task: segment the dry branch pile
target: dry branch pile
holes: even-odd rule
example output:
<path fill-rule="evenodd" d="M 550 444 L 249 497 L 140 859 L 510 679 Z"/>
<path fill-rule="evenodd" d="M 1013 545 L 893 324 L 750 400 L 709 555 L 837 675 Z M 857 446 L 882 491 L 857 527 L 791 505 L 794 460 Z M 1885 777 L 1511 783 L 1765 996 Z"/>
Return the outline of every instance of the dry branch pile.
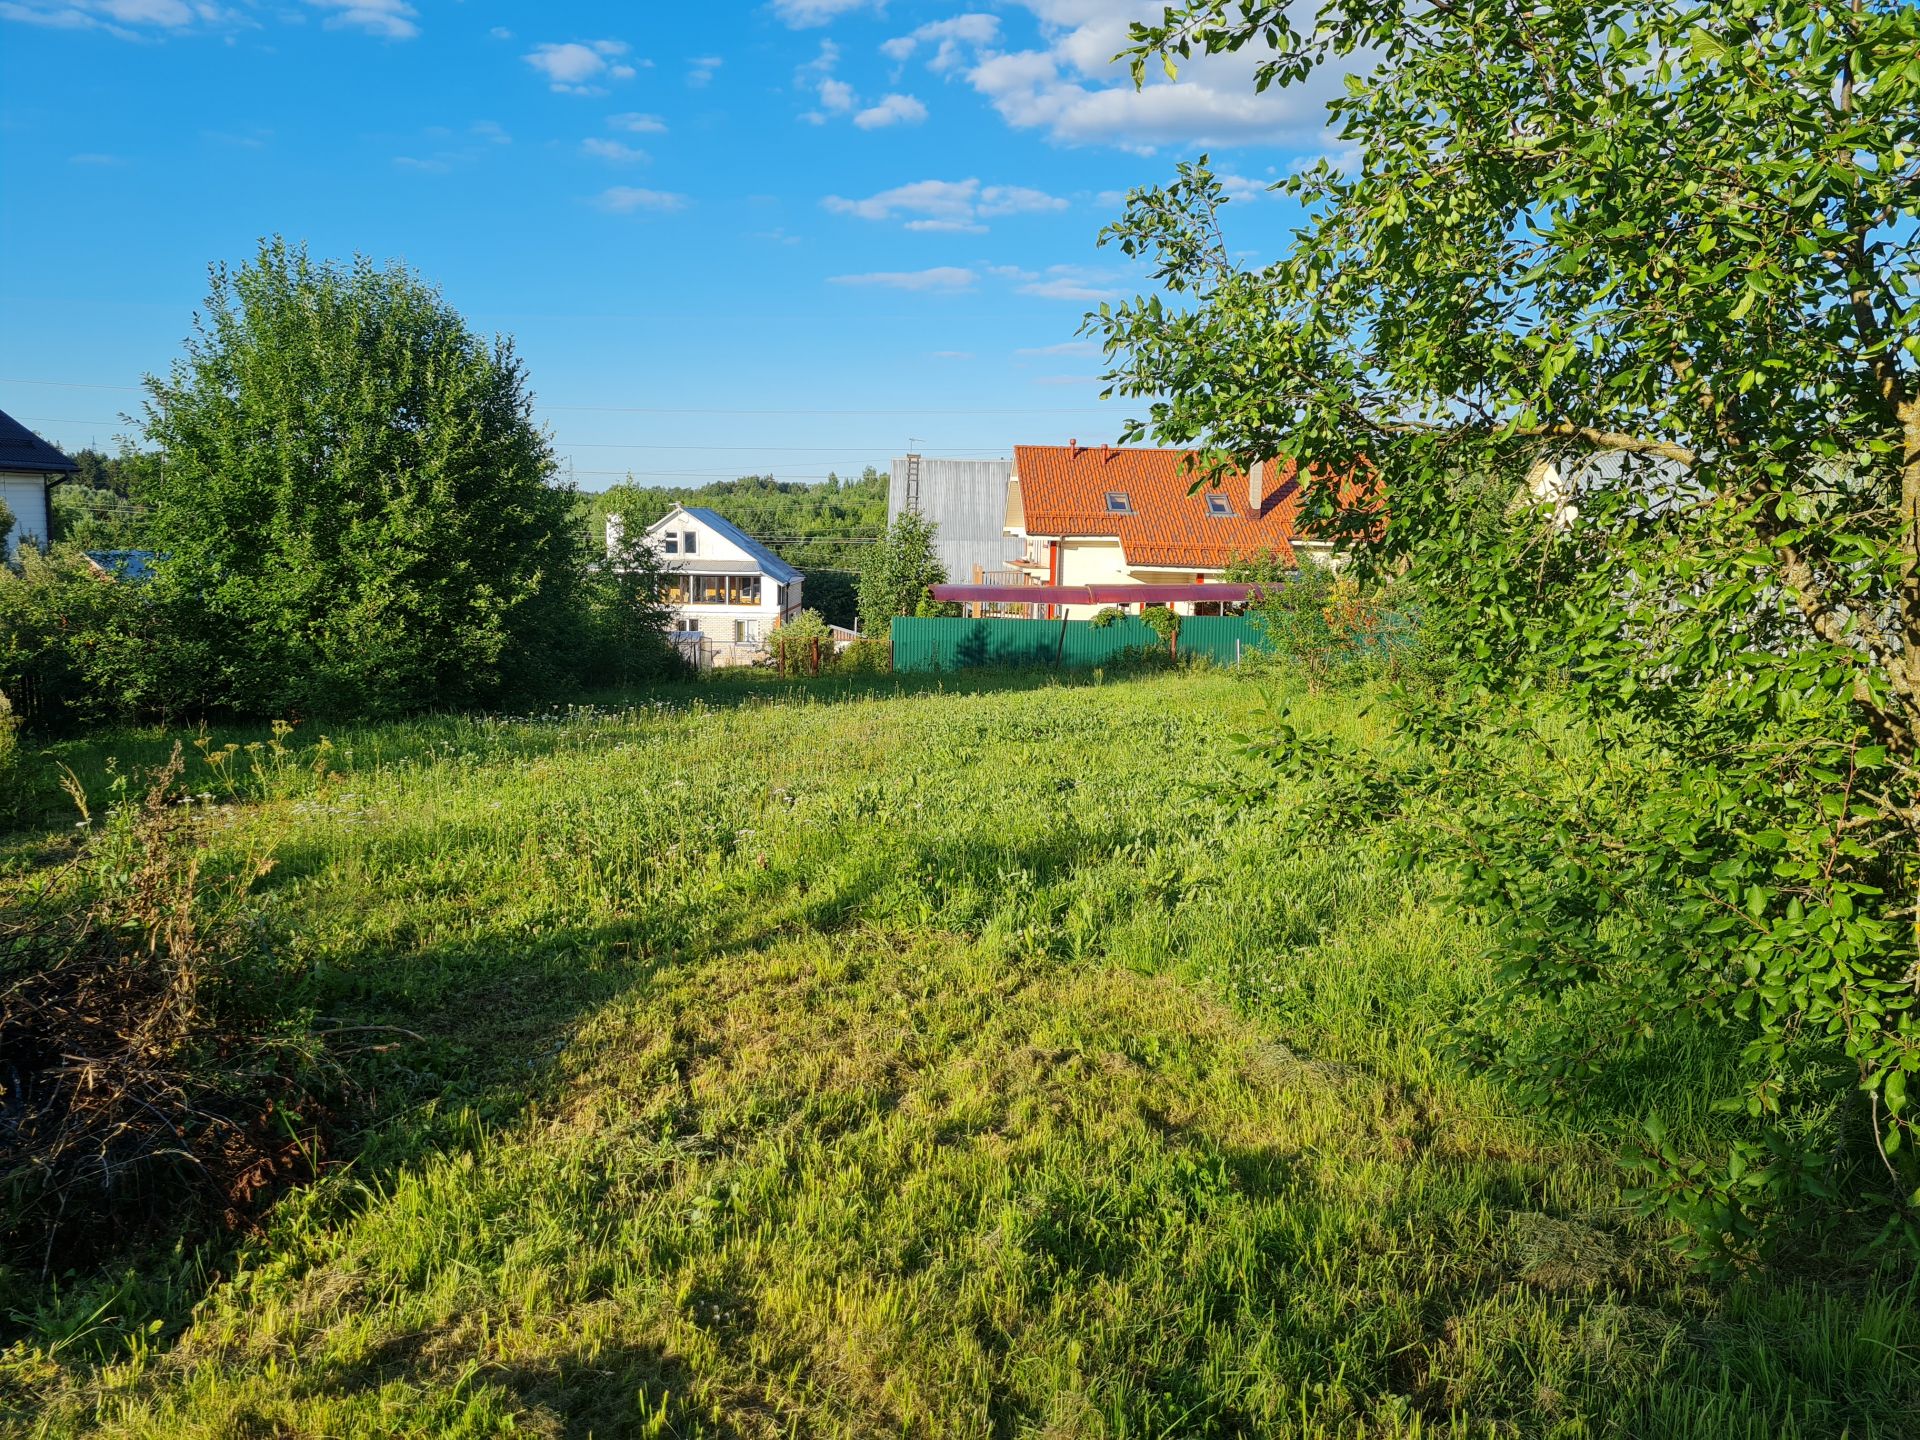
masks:
<path fill-rule="evenodd" d="M 0 1252 L 53 1269 L 183 1218 L 183 1207 L 240 1226 L 281 1183 L 311 1173 L 320 1153 L 316 1124 L 330 1080 L 322 1049 L 300 1017 L 285 1015 L 271 952 L 241 909 L 249 889 L 270 866 L 258 860 L 210 877 L 193 807 L 180 792 L 181 759 L 177 747 L 172 762 L 151 776 L 144 796 L 123 796 L 72 863 L 0 890 Z"/>

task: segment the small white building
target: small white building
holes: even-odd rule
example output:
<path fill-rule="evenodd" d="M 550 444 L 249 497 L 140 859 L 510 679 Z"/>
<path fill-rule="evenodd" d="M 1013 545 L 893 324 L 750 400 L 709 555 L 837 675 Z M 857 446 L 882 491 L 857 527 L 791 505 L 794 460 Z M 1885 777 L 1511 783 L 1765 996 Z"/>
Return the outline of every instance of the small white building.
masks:
<path fill-rule="evenodd" d="M 671 627 L 676 645 L 701 667 L 751 664 L 767 655 L 770 635 L 782 620 L 803 608 L 803 574 L 709 508 L 678 506 L 646 530 L 645 537 L 667 573 L 666 600 L 672 611 Z M 608 553 L 616 553 L 625 534 L 621 516 L 607 517 Z"/>
<path fill-rule="evenodd" d="M 5 536 L 2 559 L 13 560 L 22 542 L 45 549 L 52 537 L 51 489 L 77 471 L 77 463 L 6 414 L 0 411 L 0 501 L 15 521 Z"/>

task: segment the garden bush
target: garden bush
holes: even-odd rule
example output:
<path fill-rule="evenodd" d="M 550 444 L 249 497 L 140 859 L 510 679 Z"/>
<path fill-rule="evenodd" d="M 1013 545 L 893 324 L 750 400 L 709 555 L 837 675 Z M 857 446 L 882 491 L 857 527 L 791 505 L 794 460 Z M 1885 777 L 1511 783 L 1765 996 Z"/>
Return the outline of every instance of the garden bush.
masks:
<path fill-rule="evenodd" d="M 835 658 L 834 669 L 836 673 L 851 676 L 889 674 L 892 668 L 891 647 L 885 639 L 862 637 L 851 642 L 841 649 Z"/>
<path fill-rule="evenodd" d="M 831 628 L 819 613 L 811 609 L 804 609 L 785 618 L 775 630 L 770 643 L 776 665 L 782 673 L 814 673 L 816 645 L 818 648 L 818 666 L 823 671 L 834 662 L 834 638 Z"/>
<path fill-rule="evenodd" d="M 151 589 L 105 579 L 77 551 L 61 550 L 48 557 L 23 549 L 18 571 L 0 566 L 0 691 L 11 697 L 17 721 L 38 730 L 65 730 L 190 709 L 196 696 L 185 655 Z"/>

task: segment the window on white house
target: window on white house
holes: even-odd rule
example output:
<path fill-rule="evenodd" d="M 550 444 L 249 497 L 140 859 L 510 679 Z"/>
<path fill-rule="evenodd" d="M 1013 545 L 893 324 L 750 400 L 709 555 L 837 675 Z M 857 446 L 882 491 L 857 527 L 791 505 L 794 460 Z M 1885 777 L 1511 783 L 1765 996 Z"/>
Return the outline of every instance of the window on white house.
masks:
<path fill-rule="evenodd" d="M 691 555 L 696 553 L 696 546 L 697 532 L 687 531 L 681 533 L 683 553 Z"/>
<path fill-rule="evenodd" d="M 1133 513 L 1129 496 L 1123 492 L 1106 492 L 1106 506 L 1109 513 L 1128 515 Z"/>
<path fill-rule="evenodd" d="M 663 532 L 663 553 L 669 555 L 678 554 L 678 535 L 674 532 Z"/>
<path fill-rule="evenodd" d="M 1222 517 L 1230 517 L 1234 514 L 1230 500 L 1226 495 L 1218 492 L 1209 492 L 1206 498 L 1207 508 L 1210 515 Z"/>

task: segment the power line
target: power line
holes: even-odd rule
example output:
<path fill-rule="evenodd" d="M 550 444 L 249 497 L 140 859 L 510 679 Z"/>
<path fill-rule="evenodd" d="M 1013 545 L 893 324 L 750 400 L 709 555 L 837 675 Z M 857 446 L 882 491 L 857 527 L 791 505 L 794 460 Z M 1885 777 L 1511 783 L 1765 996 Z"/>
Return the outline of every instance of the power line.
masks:
<path fill-rule="evenodd" d="M 794 417 L 821 416 L 845 417 L 1019 415 L 1100 414 L 1110 413 L 1107 407 L 1006 407 L 829 409 L 825 408 L 782 409 L 766 408 L 674 407 L 645 407 L 542 404 L 536 401 L 535 409 L 558 412 L 606 413 L 664 415 L 766 416 Z M 135 386 L 0 377 L 0 383 L 58 388 L 122 391 L 143 394 L 143 387 Z"/>
<path fill-rule="evenodd" d="M 845 454 L 849 452 L 862 452 L 891 455 L 898 447 L 890 443 L 824 445 L 716 445 L 696 444 L 672 445 L 619 442 L 589 442 L 556 439 L 551 443 L 563 449 L 605 448 L 668 452 L 703 452 L 765 454 Z M 945 446 L 941 447 L 923 447 L 923 453 L 937 453 L 957 456 L 994 455 L 1000 447 L 982 446 Z M 38 423 L 76 425 L 111 425 L 119 422 L 71 417 L 52 417 L 22 414 L 14 418 Z"/>

